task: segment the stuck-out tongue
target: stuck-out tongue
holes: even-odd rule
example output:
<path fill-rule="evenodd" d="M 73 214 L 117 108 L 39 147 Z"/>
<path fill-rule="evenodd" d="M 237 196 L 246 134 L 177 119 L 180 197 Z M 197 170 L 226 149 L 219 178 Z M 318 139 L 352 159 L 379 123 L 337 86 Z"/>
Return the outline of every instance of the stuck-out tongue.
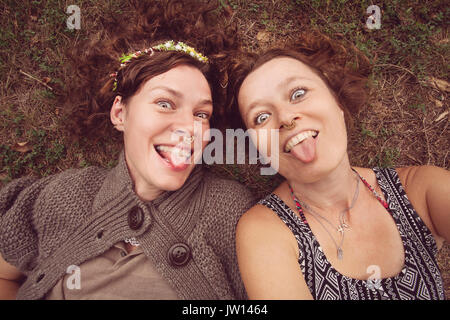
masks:
<path fill-rule="evenodd" d="M 305 163 L 309 163 L 315 159 L 316 151 L 316 141 L 313 137 L 309 137 L 302 142 L 293 147 L 290 152 L 292 155 L 301 161 Z"/>
<path fill-rule="evenodd" d="M 189 161 L 186 157 L 179 154 L 177 149 L 176 149 L 171 152 L 160 152 L 160 153 L 164 158 L 168 160 L 171 165 L 172 168 L 176 170 L 183 170 L 188 167 L 190 162 Z"/>

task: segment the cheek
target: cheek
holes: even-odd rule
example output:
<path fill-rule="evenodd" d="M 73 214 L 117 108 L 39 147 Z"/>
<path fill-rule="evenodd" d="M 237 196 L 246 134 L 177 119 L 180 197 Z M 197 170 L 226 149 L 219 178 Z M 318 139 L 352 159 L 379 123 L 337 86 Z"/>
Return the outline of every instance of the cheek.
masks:
<path fill-rule="evenodd" d="M 209 131 L 210 127 L 209 121 L 208 123 L 203 123 L 201 126 L 201 132 L 196 132 L 194 133 L 196 141 L 198 139 L 202 139 L 202 151 L 204 150 L 206 146 L 210 141 L 211 137 L 210 130 Z"/>
<path fill-rule="evenodd" d="M 265 157 L 278 157 L 279 147 L 279 134 L 277 130 L 265 129 L 254 130 L 250 129 L 249 132 L 250 137 L 253 143 L 256 147 L 259 152 Z"/>
<path fill-rule="evenodd" d="M 154 135 L 158 134 L 162 132 L 167 128 L 170 123 L 168 117 L 163 117 L 159 115 L 148 112 L 144 113 L 140 112 L 142 113 L 137 113 L 127 119 L 126 128 L 133 137 L 137 139 L 142 138 L 147 138 Z"/>

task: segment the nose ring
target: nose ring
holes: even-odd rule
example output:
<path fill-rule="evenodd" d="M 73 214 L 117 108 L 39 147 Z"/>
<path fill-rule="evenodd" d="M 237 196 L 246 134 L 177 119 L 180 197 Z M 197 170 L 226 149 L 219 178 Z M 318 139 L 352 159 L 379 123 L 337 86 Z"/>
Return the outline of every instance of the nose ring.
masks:
<path fill-rule="evenodd" d="M 296 125 L 296 123 L 294 119 L 292 119 L 291 123 L 289 125 L 283 124 L 283 128 L 288 129 L 286 130 L 290 130 L 293 129 Z"/>
<path fill-rule="evenodd" d="M 188 136 L 190 137 L 186 136 L 183 136 L 183 142 L 188 143 L 189 143 L 189 144 L 193 142 L 195 138 L 194 136 Z"/>

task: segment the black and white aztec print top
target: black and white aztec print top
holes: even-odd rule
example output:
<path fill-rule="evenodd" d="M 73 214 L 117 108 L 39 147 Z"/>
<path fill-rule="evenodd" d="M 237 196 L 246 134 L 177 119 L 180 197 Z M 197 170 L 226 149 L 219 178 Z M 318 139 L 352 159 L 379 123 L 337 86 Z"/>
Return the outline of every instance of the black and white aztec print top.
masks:
<path fill-rule="evenodd" d="M 412 206 L 405 192 L 395 169 L 391 168 L 374 168 L 378 183 L 384 195 L 390 211 L 399 231 L 404 248 L 405 256 L 404 266 L 399 274 L 393 277 L 374 280 L 361 280 L 348 277 L 339 273 L 326 258 L 319 244 L 307 223 L 303 222 L 290 208 L 290 207 L 275 194 L 271 194 L 259 202 L 275 212 L 293 233 L 297 241 L 299 249 L 299 264 L 313 298 L 317 300 L 369 300 L 378 299 L 409 300 L 414 299 L 437 300 L 445 300 L 442 278 L 436 261 L 437 247 L 434 238 L 429 230 Z"/>

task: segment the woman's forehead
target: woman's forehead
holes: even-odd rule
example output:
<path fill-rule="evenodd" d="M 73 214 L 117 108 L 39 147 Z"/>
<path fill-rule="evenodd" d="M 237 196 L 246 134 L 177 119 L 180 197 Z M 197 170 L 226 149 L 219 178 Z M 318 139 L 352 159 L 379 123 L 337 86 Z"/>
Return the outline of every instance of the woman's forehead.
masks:
<path fill-rule="evenodd" d="M 250 73 L 243 82 L 242 86 L 251 84 L 256 85 L 262 82 L 271 84 L 274 86 L 278 86 L 282 82 L 286 81 L 286 79 L 295 77 L 308 79 L 317 80 L 317 76 L 311 67 L 301 61 L 294 58 L 284 56 L 280 56 L 272 59 L 266 62 Z"/>
<path fill-rule="evenodd" d="M 193 95 L 203 96 L 206 98 L 210 98 L 211 94 L 210 88 L 208 82 L 202 72 L 197 68 L 193 66 L 182 64 L 184 65 L 179 65 L 161 74 L 157 75 L 146 81 L 143 87 L 143 91 L 152 91 L 161 87 L 172 92 L 184 92 Z"/>
<path fill-rule="evenodd" d="M 281 89 L 286 86 L 291 82 L 298 80 L 315 81 L 320 79 L 315 72 L 306 64 L 294 58 L 282 56 L 283 57 L 277 57 L 266 62 L 250 73 L 243 81 L 239 93 L 238 100 L 246 100 L 247 95 L 252 95 L 252 92 L 267 92 L 267 90 L 276 89 L 276 90 Z"/>

